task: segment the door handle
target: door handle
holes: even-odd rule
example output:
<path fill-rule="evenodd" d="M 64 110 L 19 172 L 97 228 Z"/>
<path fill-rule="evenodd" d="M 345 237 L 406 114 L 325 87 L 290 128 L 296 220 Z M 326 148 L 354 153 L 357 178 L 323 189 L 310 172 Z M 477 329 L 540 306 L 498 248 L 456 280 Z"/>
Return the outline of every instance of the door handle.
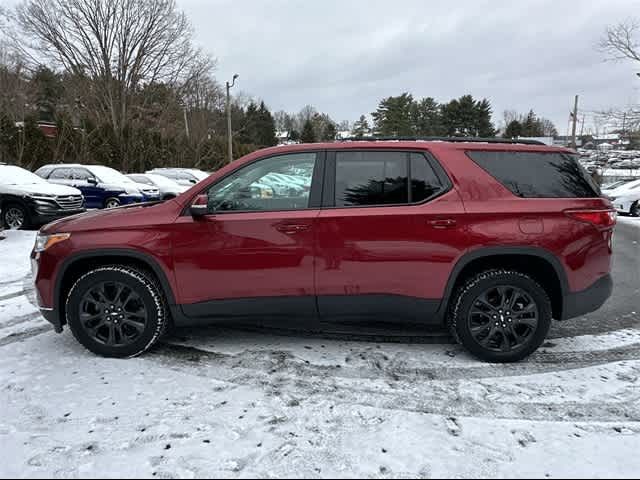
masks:
<path fill-rule="evenodd" d="M 289 234 L 293 234 L 309 230 L 310 225 L 306 224 L 281 224 L 276 226 L 277 230 L 283 233 Z"/>
<path fill-rule="evenodd" d="M 457 226 L 457 221 L 454 219 L 438 219 L 436 220 L 431 220 L 427 222 L 428 224 L 434 228 L 439 229 L 444 229 L 453 228 Z"/>

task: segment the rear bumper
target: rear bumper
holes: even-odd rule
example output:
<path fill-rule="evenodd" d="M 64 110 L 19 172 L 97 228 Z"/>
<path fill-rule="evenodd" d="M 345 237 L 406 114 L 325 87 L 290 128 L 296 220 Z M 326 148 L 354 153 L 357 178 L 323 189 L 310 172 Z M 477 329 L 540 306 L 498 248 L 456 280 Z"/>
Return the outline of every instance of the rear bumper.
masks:
<path fill-rule="evenodd" d="M 611 275 L 607 274 L 599 279 L 590 287 L 582 291 L 576 292 L 572 292 L 566 295 L 563 300 L 562 320 L 566 320 L 588 314 L 597 310 L 606 302 L 611 295 L 613 290 L 613 283 Z"/>

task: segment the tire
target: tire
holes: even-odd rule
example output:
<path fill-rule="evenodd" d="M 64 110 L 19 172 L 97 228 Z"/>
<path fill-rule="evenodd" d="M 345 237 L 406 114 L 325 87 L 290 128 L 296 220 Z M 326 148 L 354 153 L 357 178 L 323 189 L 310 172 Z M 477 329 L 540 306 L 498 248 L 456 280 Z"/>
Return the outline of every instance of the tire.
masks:
<path fill-rule="evenodd" d="M 71 288 L 66 301 L 66 321 L 74 337 L 86 348 L 97 355 L 113 358 L 130 358 L 142 354 L 154 345 L 165 333 L 170 321 L 163 291 L 153 274 L 144 270 L 133 267 L 121 266 L 105 266 L 93 270 L 80 277 Z"/>
<path fill-rule="evenodd" d="M 640 201 L 637 201 L 633 203 L 630 209 L 630 215 L 634 217 L 640 217 Z"/>
<path fill-rule="evenodd" d="M 119 207 L 121 204 L 118 198 L 110 198 L 106 200 L 104 204 L 104 208 L 108 209 L 113 208 Z"/>
<path fill-rule="evenodd" d="M 16 230 L 28 227 L 30 223 L 28 213 L 25 207 L 17 203 L 11 203 L 2 208 L 2 221 L 5 227 L 9 229 L 14 229 Z"/>
<path fill-rule="evenodd" d="M 496 363 L 509 363 L 523 360 L 537 350 L 544 341 L 550 329 L 552 317 L 551 302 L 547 293 L 533 278 L 521 272 L 506 270 L 490 270 L 478 274 L 469 279 L 457 292 L 452 302 L 447 321 L 451 334 L 474 356 L 484 361 Z"/>

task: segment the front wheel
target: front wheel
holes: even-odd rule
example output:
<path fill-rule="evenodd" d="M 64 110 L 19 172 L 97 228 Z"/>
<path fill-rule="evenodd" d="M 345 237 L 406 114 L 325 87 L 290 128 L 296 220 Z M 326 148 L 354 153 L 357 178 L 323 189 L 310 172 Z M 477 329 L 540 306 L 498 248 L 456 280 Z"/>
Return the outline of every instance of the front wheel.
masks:
<path fill-rule="evenodd" d="M 108 266 L 98 268 L 87 273 L 75 282 L 68 295 L 66 305 L 66 315 L 67 323 L 76 339 L 86 348 L 96 354 L 107 357 L 126 358 L 136 356 L 146 351 L 165 333 L 169 321 L 167 309 L 162 290 L 152 273 L 137 268 L 120 266 Z"/>
<path fill-rule="evenodd" d="M 116 198 L 110 198 L 105 201 L 105 208 L 109 209 L 118 207 L 121 205 L 120 201 Z"/>
<path fill-rule="evenodd" d="M 27 227 L 29 222 L 28 218 L 28 214 L 26 210 L 22 205 L 18 204 L 9 204 L 3 211 L 2 219 L 5 226 L 9 229 L 15 229 L 15 230 Z"/>
<path fill-rule="evenodd" d="M 449 327 L 454 337 L 472 354 L 482 360 L 499 363 L 517 362 L 527 357 L 539 348 L 544 341 L 551 326 L 552 314 L 551 302 L 545 290 L 531 277 L 520 272 L 503 270 L 492 270 L 480 273 L 469 279 L 458 291 L 453 301 L 448 320 Z"/>
<path fill-rule="evenodd" d="M 636 201 L 631 207 L 630 211 L 630 215 L 634 217 L 640 217 L 640 201 Z"/>

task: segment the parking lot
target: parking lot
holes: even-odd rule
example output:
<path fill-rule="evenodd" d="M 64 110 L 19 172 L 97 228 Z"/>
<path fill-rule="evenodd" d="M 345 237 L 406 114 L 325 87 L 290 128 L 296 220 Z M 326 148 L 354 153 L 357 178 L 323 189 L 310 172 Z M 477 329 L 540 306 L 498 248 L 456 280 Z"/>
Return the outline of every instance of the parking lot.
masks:
<path fill-rule="evenodd" d="M 313 335 L 309 333 L 214 327 L 180 331 L 143 357 L 125 361 L 97 358 L 81 348 L 68 332 L 57 336 L 36 312 L 27 258 L 35 232 L 9 232 L 0 250 L 7 261 L 0 284 L 0 374 L 4 380 L 1 394 L 0 443 L 4 452 L 0 475 L 24 477 L 130 476 L 181 477 L 215 476 L 238 477 L 265 476 L 346 477 L 510 476 L 516 466 L 521 476 L 634 476 L 640 467 L 637 446 L 640 442 L 640 268 L 640 219 L 622 218 L 616 232 L 614 275 L 617 290 L 605 308 L 585 318 L 555 325 L 548 343 L 527 361 L 516 365 L 488 365 L 475 361 L 445 336 L 403 336 L 401 332 L 389 332 L 388 336 Z"/>

